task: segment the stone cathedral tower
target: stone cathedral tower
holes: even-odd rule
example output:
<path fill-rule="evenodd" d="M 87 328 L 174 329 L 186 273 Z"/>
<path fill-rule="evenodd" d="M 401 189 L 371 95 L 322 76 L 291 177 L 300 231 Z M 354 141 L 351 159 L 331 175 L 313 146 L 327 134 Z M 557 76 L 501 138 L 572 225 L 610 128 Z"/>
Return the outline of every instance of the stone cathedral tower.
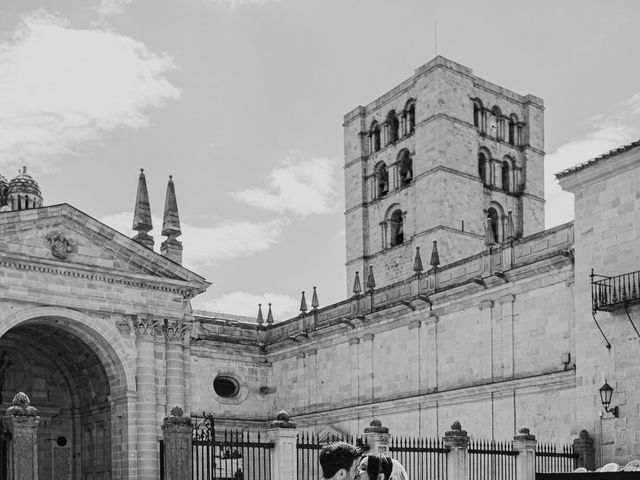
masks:
<path fill-rule="evenodd" d="M 411 277 L 415 247 L 421 247 L 427 261 L 433 240 L 437 241 L 442 264 L 449 264 L 485 250 L 487 246 L 511 242 L 544 229 L 544 205 L 543 162 L 544 158 L 543 101 L 532 95 L 522 96 L 479 78 L 468 68 L 439 56 L 415 71 L 412 77 L 364 107 L 360 106 L 344 116 L 346 208 L 346 244 L 347 286 L 353 285 L 356 270 L 362 274 L 373 266 L 378 287 Z"/>

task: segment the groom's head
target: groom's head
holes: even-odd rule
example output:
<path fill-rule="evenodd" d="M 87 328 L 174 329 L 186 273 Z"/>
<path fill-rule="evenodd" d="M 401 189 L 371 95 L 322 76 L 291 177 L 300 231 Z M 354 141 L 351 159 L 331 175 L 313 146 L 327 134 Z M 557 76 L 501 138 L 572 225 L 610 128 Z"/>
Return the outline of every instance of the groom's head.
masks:
<path fill-rule="evenodd" d="M 360 450 L 356 447 L 345 442 L 334 442 L 322 448 L 319 458 L 323 474 L 323 478 L 327 480 L 350 480 L 355 478 L 357 468 L 361 454 Z"/>

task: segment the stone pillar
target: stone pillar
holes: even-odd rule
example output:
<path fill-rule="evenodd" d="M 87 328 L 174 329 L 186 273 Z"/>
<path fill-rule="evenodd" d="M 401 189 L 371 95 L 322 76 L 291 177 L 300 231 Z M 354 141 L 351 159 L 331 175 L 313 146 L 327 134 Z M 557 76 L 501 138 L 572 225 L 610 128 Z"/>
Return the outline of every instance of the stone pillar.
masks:
<path fill-rule="evenodd" d="M 165 480 L 191 480 L 192 476 L 192 424 L 189 416 L 185 416 L 182 408 L 176 405 L 171 410 L 170 415 L 164 419 L 162 427 L 164 442 L 164 476 Z"/>
<path fill-rule="evenodd" d="M 281 480 L 297 480 L 297 437 L 298 431 L 294 422 L 291 421 L 287 412 L 283 410 L 277 414 L 277 419 L 271 423 L 267 431 L 267 436 L 269 441 L 274 443 L 273 450 L 271 456 L 271 478 Z"/>
<path fill-rule="evenodd" d="M 360 378 L 359 371 L 360 368 L 359 363 L 359 345 L 360 341 L 358 337 L 349 339 L 350 361 L 350 374 L 351 400 L 357 403 L 359 396 L 359 382 Z"/>
<path fill-rule="evenodd" d="M 40 419 L 35 408 L 30 406 L 30 400 L 24 392 L 17 393 L 12 402 L 12 406 L 7 409 L 4 419 L 4 425 L 12 435 L 12 439 L 9 444 L 8 459 L 8 478 L 18 480 L 37 480 L 38 474 L 37 431 Z"/>
<path fill-rule="evenodd" d="M 366 403 L 373 402 L 373 363 L 374 359 L 373 352 L 373 334 L 367 334 L 362 337 L 360 347 L 360 376 L 359 403 Z"/>
<path fill-rule="evenodd" d="M 574 439 L 573 446 L 574 453 L 578 454 L 579 456 L 577 460 L 577 467 L 583 467 L 590 471 L 595 471 L 595 449 L 593 445 L 593 441 L 586 430 L 581 430 L 579 434 L 579 438 Z"/>
<path fill-rule="evenodd" d="M 137 359 L 136 366 L 137 400 L 137 480 L 154 480 L 158 478 L 159 454 L 157 431 L 157 421 L 156 410 L 157 406 L 155 360 L 155 337 L 158 323 L 147 317 L 139 316 L 134 321 L 136 336 Z"/>
<path fill-rule="evenodd" d="M 482 356 L 475 361 L 480 364 L 480 374 L 482 380 L 492 380 L 493 376 L 493 327 L 492 323 L 494 302 L 490 300 L 487 300 L 480 303 L 479 306 L 481 318 L 480 335 L 481 348 Z"/>
<path fill-rule="evenodd" d="M 166 390 L 166 410 L 168 414 L 175 405 L 185 405 L 184 384 L 184 376 L 182 346 L 186 328 L 184 324 L 179 322 L 174 322 L 164 326 L 163 331 L 166 341 L 166 376 L 165 380 Z"/>
<path fill-rule="evenodd" d="M 534 435 L 531 435 L 529 429 L 526 427 L 521 427 L 518 434 L 514 436 L 513 445 L 514 450 L 519 452 L 516 458 L 516 478 L 519 480 L 535 480 L 535 454 L 537 442 Z"/>
<path fill-rule="evenodd" d="M 364 429 L 364 434 L 370 453 L 374 454 L 387 453 L 389 450 L 390 436 L 388 428 L 383 426 L 380 420 L 374 419 L 370 424 L 370 426 Z"/>
<path fill-rule="evenodd" d="M 460 422 L 455 421 L 452 425 L 450 430 L 446 432 L 443 438 L 443 447 L 448 448 L 447 459 L 447 476 L 448 480 L 468 480 L 468 451 L 469 439 L 466 431 L 462 430 Z"/>

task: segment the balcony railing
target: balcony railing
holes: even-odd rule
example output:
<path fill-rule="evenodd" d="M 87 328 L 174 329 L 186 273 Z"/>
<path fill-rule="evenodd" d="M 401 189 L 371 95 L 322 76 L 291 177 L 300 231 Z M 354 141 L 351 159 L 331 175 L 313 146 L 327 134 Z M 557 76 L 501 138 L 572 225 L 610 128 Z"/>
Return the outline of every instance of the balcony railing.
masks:
<path fill-rule="evenodd" d="M 640 301 L 640 271 L 638 271 L 617 276 L 610 277 L 594 274 L 592 269 L 591 278 L 592 306 L 593 311 L 610 311 Z"/>

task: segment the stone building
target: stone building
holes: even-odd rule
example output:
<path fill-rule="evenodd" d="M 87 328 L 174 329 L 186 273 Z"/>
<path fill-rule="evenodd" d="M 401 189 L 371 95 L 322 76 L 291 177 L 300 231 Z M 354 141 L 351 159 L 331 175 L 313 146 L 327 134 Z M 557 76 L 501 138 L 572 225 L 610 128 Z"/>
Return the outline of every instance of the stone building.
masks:
<path fill-rule="evenodd" d="M 70 205 L 42 206 L 40 187 L 25 171 L 9 182 L 0 176 L 0 392 L 4 410 L 18 390 L 27 393 L 41 420 L 38 432 L 39 478 L 68 474 L 74 479 L 158 478 L 161 421 L 176 403 L 192 413 L 213 412 L 221 424 L 262 431 L 278 410 L 287 408 L 302 431 L 358 433 L 376 416 L 396 434 L 438 436 L 456 419 L 479 438 L 510 439 L 523 423 L 542 441 L 570 441 L 582 429 L 589 430 L 604 461 L 625 462 L 640 455 L 636 349 L 640 347 L 637 332 L 640 279 L 633 271 L 640 270 L 640 197 L 635 190 L 640 180 L 640 141 L 558 174 L 562 188 L 575 194 L 576 221 L 544 231 L 543 192 L 543 103 L 538 97 L 519 95 L 474 76 L 469 69 L 439 56 L 417 70 L 412 77 L 368 105 L 345 115 L 345 163 L 347 246 L 347 276 L 351 287 L 344 301 L 320 307 L 321 291 L 301 300 L 301 315 L 275 324 L 270 307 L 253 319 L 229 314 L 193 311 L 189 300 L 208 288 L 207 280 L 181 266 L 180 223 L 173 181 L 169 179 L 159 254 L 154 251 L 146 178 L 140 173 L 133 227 L 137 235 L 127 238 Z M 602 409 L 598 389 L 606 382 L 613 387 L 618 418 Z"/>

